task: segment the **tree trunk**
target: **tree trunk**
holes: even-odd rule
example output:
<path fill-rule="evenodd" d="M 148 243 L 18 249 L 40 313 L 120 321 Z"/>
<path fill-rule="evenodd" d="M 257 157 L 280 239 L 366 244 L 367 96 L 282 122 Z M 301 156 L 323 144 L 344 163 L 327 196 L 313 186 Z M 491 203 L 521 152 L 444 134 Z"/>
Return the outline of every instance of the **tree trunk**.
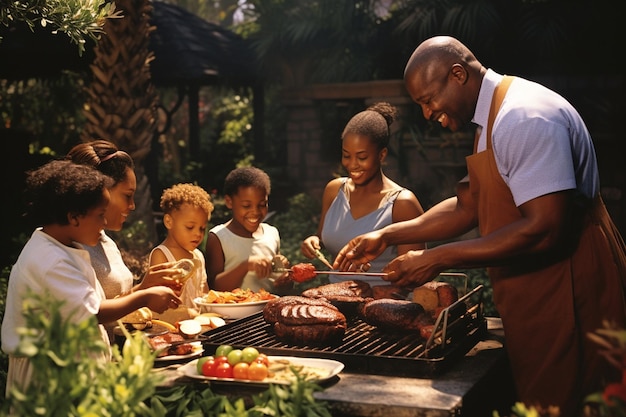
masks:
<path fill-rule="evenodd" d="M 155 57 L 148 48 L 150 32 L 155 28 L 149 24 L 153 6 L 149 0 L 116 0 L 116 8 L 122 12 L 122 18 L 109 18 L 104 25 L 104 32 L 95 49 L 95 59 L 91 66 L 93 78 L 87 89 L 89 96 L 84 110 L 87 120 L 81 139 L 87 141 L 98 139 L 109 140 L 132 156 L 136 165 L 137 189 L 135 197 L 136 209 L 129 219 L 129 225 L 142 220 L 147 227 L 147 235 L 146 249 L 155 244 L 157 239 L 149 181 L 144 168 L 144 161 L 150 151 L 151 142 L 156 129 L 156 111 L 158 98 L 151 80 L 149 63 Z"/>

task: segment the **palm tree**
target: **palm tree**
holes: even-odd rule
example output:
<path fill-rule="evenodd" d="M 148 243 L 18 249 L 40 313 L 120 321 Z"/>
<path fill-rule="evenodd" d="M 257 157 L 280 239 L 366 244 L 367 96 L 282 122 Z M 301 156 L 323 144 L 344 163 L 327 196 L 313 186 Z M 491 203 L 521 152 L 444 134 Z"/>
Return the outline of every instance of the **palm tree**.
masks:
<path fill-rule="evenodd" d="M 138 185 L 135 199 L 137 207 L 129 223 L 141 219 L 148 228 L 147 246 L 156 243 L 156 229 L 154 225 L 152 201 L 148 179 L 143 164 L 144 160 L 150 151 L 152 140 L 156 130 L 156 113 L 158 97 L 152 84 L 149 65 L 154 54 L 148 49 L 149 35 L 153 28 L 150 24 L 152 5 L 149 0 L 116 0 L 116 7 L 122 14 L 122 18 L 108 19 L 103 28 L 105 33 L 98 42 L 95 51 L 95 58 L 91 66 L 93 78 L 87 89 L 88 97 L 84 110 L 87 121 L 81 136 L 82 140 L 104 139 L 113 142 L 120 148 L 128 152 L 134 159 Z"/>

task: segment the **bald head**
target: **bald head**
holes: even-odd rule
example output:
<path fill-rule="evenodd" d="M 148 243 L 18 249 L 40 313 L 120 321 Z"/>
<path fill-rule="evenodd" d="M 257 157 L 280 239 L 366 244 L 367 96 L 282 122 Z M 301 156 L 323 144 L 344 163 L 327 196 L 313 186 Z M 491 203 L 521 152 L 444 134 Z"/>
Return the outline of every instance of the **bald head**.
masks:
<path fill-rule="evenodd" d="M 438 70 L 447 72 L 452 65 L 456 63 L 463 64 L 469 68 L 474 67 L 482 67 L 472 52 L 463 44 L 455 38 L 448 36 L 435 36 L 424 41 L 415 49 L 406 66 L 404 75 L 405 79 L 418 71 L 422 72 L 425 77 L 433 75 L 433 72 Z"/>
<path fill-rule="evenodd" d="M 423 114 L 426 119 L 439 122 L 443 127 L 447 127 L 454 131 L 459 129 L 472 120 L 484 74 L 486 70 L 467 47 L 456 39 L 448 36 L 437 36 L 426 40 L 417 47 L 410 58 L 405 69 L 404 79 L 406 88 L 413 101 L 422 107 Z"/>

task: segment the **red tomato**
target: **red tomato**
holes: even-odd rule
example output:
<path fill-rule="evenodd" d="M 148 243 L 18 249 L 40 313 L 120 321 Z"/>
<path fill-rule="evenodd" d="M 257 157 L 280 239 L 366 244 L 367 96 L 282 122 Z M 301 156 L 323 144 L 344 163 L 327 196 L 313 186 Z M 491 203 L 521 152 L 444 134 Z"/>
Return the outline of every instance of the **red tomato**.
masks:
<path fill-rule="evenodd" d="M 267 368 L 269 365 L 269 359 L 267 355 L 263 353 L 259 353 L 259 355 L 252 361 L 255 362 L 261 363 L 264 364 Z"/>
<path fill-rule="evenodd" d="M 228 357 L 226 356 L 216 356 L 215 359 L 216 363 L 218 364 L 226 362 L 227 363 L 228 361 Z"/>
<path fill-rule="evenodd" d="M 215 377 L 215 372 L 217 364 L 217 363 L 214 358 L 208 358 L 202 365 L 202 375 L 208 377 Z"/>
<path fill-rule="evenodd" d="M 260 362 L 254 362 L 249 365 L 248 370 L 248 379 L 256 381 L 260 381 L 264 379 L 269 375 L 269 371 L 267 366 Z"/>
<path fill-rule="evenodd" d="M 214 372 L 215 373 L 215 377 L 222 378 L 233 378 L 233 368 L 228 362 L 224 362 L 217 365 Z"/>
<path fill-rule="evenodd" d="M 236 364 L 235 364 L 233 368 L 233 378 L 238 379 L 249 379 L 248 371 L 249 367 L 249 364 L 245 362 L 240 362 Z"/>

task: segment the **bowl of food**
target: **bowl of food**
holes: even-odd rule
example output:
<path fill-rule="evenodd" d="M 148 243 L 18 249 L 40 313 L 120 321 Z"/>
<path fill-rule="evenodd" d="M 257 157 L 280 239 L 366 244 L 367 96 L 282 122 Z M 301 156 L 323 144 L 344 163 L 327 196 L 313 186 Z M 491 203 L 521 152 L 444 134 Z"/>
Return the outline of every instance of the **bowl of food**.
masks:
<path fill-rule="evenodd" d="M 278 297 L 262 289 L 257 292 L 238 288 L 231 291 L 220 291 L 210 290 L 205 296 L 194 299 L 195 304 L 199 306 L 203 313 L 216 313 L 227 319 L 238 319 L 243 318 L 263 310 L 267 302 Z"/>

